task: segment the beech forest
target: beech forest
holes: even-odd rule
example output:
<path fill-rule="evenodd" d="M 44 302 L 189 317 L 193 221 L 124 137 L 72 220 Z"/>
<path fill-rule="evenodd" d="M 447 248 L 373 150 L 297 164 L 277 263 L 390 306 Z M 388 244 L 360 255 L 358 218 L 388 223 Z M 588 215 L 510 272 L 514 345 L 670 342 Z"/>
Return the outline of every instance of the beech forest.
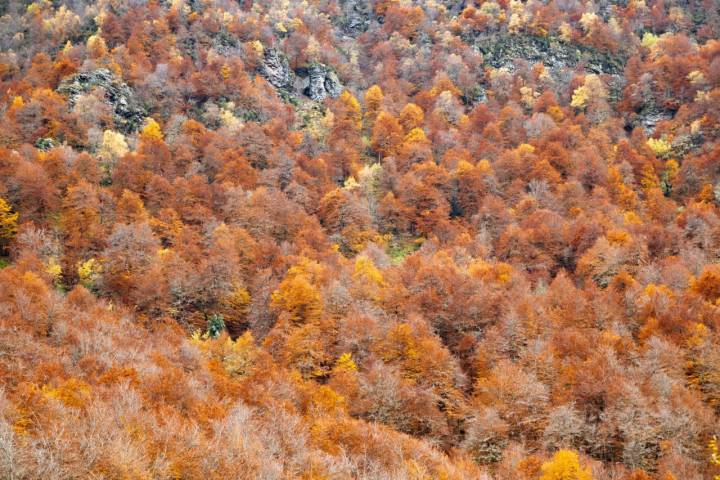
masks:
<path fill-rule="evenodd" d="M 720 480 L 720 0 L 0 0 L 0 480 Z"/>

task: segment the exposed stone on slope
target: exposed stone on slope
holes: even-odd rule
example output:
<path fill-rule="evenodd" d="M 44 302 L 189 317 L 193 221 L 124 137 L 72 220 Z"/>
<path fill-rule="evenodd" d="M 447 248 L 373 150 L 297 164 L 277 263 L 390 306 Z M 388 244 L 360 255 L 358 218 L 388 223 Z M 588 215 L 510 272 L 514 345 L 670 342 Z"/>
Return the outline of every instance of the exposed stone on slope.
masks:
<path fill-rule="evenodd" d="M 372 7 L 367 0 L 340 0 L 340 4 L 343 14 L 339 20 L 339 26 L 346 35 L 353 37 L 357 36 L 368 30 L 372 16 Z"/>
<path fill-rule="evenodd" d="M 335 98 L 339 97 L 342 93 L 344 89 L 340 81 L 335 72 L 331 70 L 326 74 L 324 86 L 326 91 L 330 97 Z"/>
<path fill-rule="evenodd" d="M 668 158 L 682 159 L 688 154 L 692 152 L 697 153 L 705 144 L 705 140 L 704 135 L 700 132 L 697 133 L 681 135 L 673 139 L 671 144 L 672 148 L 671 152 L 668 154 Z"/>
<path fill-rule="evenodd" d="M 478 103 L 485 102 L 487 101 L 487 94 L 486 90 L 483 86 L 478 84 L 474 86 L 474 87 L 463 93 L 461 99 L 465 105 L 474 105 Z"/>
<path fill-rule="evenodd" d="M 341 94 L 343 89 L 337 76 L 333 70 L 322 64 L 318 63 L 314 63 L 307 68 L 308 85 L 304 88 L 303 93 L 314 101 L 322 101 L 328 96 L 335 98 Z"/>
<path fill-rule="evenodd" d="M 294 74 L 290 68 L 287 57 L 279 50 L 275 48 L 266 48 L 264 55 L 264 60 L 261 67 L 261 72 L 268 82 L 276 88 L 289 92 L 292 88 Z"/>
<path fill-rule="evenodd" d="M 635 115 L 633 125 L 638 125 L 643 127 L 647 133 L 652 133 L 659 122 L 672 119 L 674 115 L 671 111 L 650 108 L 646 108 Z"/>
<path fill-rule="evenodd" d="M 68 101 L 72 108 L 80 95 L 90 92 L 96 88 L 102 88 L 105 93 L 105 99 L 113 107 L 115 127 L 124 133 L 130 133 L 138 129 L 142 124 L 147 113 L 136 97 L 133 89 L 107 69 L 98 69 L 91 72 L 79 73 L 63 80 L 58 87 L 58 92 L 68 95 Z"/>
<path fill-rule="evenodd" d="M 272 48 L 265 51 L 264 59 L 260 69 L 262 74 L 272 86 L 276 88 L 280 96 L 286 100 L 296 102 L 298 95 L 304 95 L 315 101 L 321 101 L 328 97 L 337 98 L 344 89 L 335 71 L 330 67 L 324 64 L 315 62 L 306 67 L 301 67 L 294 70 L 290 69 L 287 57 L 279 49 Z"/>
<path fill-rule="evenodd" d="M 627 126 L 631 128 L 640 126 L 644 128 L 647 134 L 651 134 L 655 129 L 658 123 L 663 121 L 670 120 L 674 117 L 675 111 L 659 106 L 653 97 L 651 92 L 640 92 L 638 95 L 636 92 L 635 96 L 639 95 L 641 99 L 640 106 L 628 116 Z"/>
<path fill-rule="evenodd" d="M 523 59 L 531 63 L 541 62 L 554 73 L 558 73 L 562 68 L 572 68 L 585 61 L 585 69 L 594 73 L 619 74 L 623 72 L 625 60 L 622 56 L 600 51 L 586 46 L 571 44 L 553 38 L 528 35 L 506 35 L 500 37 L 487 39 L 479 38 L 473 42 L 484 55 L 485 63 L 497 68 L 504 67 L 512 69 L 515 59 Z"/>

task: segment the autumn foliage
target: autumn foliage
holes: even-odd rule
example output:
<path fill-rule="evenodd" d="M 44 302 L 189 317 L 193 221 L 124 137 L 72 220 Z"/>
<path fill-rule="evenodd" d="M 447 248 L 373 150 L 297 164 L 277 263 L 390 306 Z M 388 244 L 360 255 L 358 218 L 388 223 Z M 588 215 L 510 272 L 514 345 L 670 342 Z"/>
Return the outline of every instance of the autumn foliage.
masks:
<path fill-rule="evenodd" d="M 715 1 L 369 1 L 80 0 L 0 3 L 0 479 L 271 479 L 700 480 L 720 477 L 720 173 L 720 15 Z"/>

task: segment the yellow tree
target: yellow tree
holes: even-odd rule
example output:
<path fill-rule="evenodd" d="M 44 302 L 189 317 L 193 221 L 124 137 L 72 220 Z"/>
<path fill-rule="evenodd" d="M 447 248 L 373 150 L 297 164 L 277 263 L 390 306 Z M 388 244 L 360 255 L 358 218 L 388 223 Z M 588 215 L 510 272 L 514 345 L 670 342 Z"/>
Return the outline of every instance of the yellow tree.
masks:
<path fill-rule="evenodd" d="M 365 117 L 372 123 L 378 116 L 381 110 L 384 95 L 380 87 L 376 85 L 372 85 L 367 91 L 364 97 L 365 105 Z"/>
<path fill-rule="evenodd" d="M 285 277 L 271 297 L 273 307 L 277 309 L 288 313 L 291 320 L 296 323 L 311 322 L 319 319 L 322 312 L 322 299 L 316 284 L 317 277 L 320 273 L 320 266 L 307 259 L 303 259 L 300 263 L 290 268 Z"/>
<path fill-rule="evenodd" d="M 404 107 L 400 113 L 399 121 L 405 132 L 407 133 L 416 128 L 421 128 L 424 121 L 424 113 L 421 107 L 413 103 L 409 103 Z"/>
<path fill-rule="evenodd" d="M 591 74 L 585 77 L 584 84 L 574 90 L 571 101 L 571 106 L 581 110 L 594 103 L 600 102 L 607 98 L 607 90 L 604 83 L 602 81 L 597 75 Z"/>
<path fill-rule="evenodd" d="M 577 453 L 571 450 L 559 450 L 550 461 L 542 464 L 542 475 L 539 480 L 593 480 L 592 474 L 589 468 L 583 468 L 580 464 Z"/>
<path fill-rule="evenodd" d="M 9 203 L 0 196 L 0 240 L 11 240 L 15 235 L 17 231 L 17 222 L 19 214 L 16 212 L 12 212 L 12 209 Z"/>
<path fill-rule="evenodd" d="M 242 284 L 234 284 L 232 288 L 221 300 L 222 313 L 229 333 L 234 336 L 240 334 L 247 326 L 245 319 L 249 310 L 251 301 L 251 296 L 247 289 Z"/>
<path fill-rule="evenodd" d="M 331 371 L 331 377 L 328 384 L 333 390 L 343 396 L 347 401 L 348 405 L 352 405 L 359 392 L 358 368 L 352 357 L 352 353 L 345 352 L 337 359 Z"/>
<path fill-rule="evenodd" d="M 102 265 L 95 258 L 91 258 L 85 261 L 81 261 L 77 262 L 77 273 L 80 284 L 89 290 L 92 290 L 102 270 Z"/>
<path fill-rule="evenodd" d="M 362 255 L 356 258 L 353 275 L 358 293 L 364 297 L 379 300 L 381 290 L 386 284 L 382 274 L 370 258 Z"/>
<path fill-rule="evenodd" d="M 713 437 L 709 445 L 711 452 L 710 463 L 712 465 L 720 467 L 720 453 L 719 451 L 717 437 Z M 713 480 L 720 480 L 720 475 L 715 475 Z"/>
<path fill-rule="evenodd" d="M 152 118 L 148 118 L 144 127 L 141 132 L 140 136 L 143 140 L 150 141 L 161 141 L 164 137 L 160 125 Z"/>
<path fill-rule="evenodd" d="M 98 59 L 102 58 L 106 56 L 108 52 L 108 48 L 106 43 L 104 39 L 99 35 L 92 35 L 87 39 L 86 46 L 89 58 Z"/>
<path fill-rule="evenodd" d="M 341 127 L 343 131 L 348 130 L 359 131 L 362 125 L 362 115 L 359 101 L 347 90 L 342 93 L 338 100 L 338 107 L 335 113 L 335 125 Z"/>
<path fill-rule="evenodd" d="M 111 173 L 119 159 L 129 152 L 129 148 L 125 136 L 121 133 L 110 130 L 105 130 L 100 144 L 98 150 L 98 156 L 102 161 L 101 165 L 106 172 L 107 173 Z"/>

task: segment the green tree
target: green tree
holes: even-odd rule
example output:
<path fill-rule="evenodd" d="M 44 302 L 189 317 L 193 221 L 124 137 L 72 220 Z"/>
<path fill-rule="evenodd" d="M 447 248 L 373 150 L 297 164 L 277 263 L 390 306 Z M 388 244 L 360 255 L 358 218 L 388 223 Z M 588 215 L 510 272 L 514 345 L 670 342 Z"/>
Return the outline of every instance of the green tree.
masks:
<path fill-rule="evenodd" d="M 207 332 L 210 338 L 216 338 L 226 329 L 225 325 L 224 320 L 222 315 L 216 314 L 212 314 L 208 319 L 208 327 Z"/>

